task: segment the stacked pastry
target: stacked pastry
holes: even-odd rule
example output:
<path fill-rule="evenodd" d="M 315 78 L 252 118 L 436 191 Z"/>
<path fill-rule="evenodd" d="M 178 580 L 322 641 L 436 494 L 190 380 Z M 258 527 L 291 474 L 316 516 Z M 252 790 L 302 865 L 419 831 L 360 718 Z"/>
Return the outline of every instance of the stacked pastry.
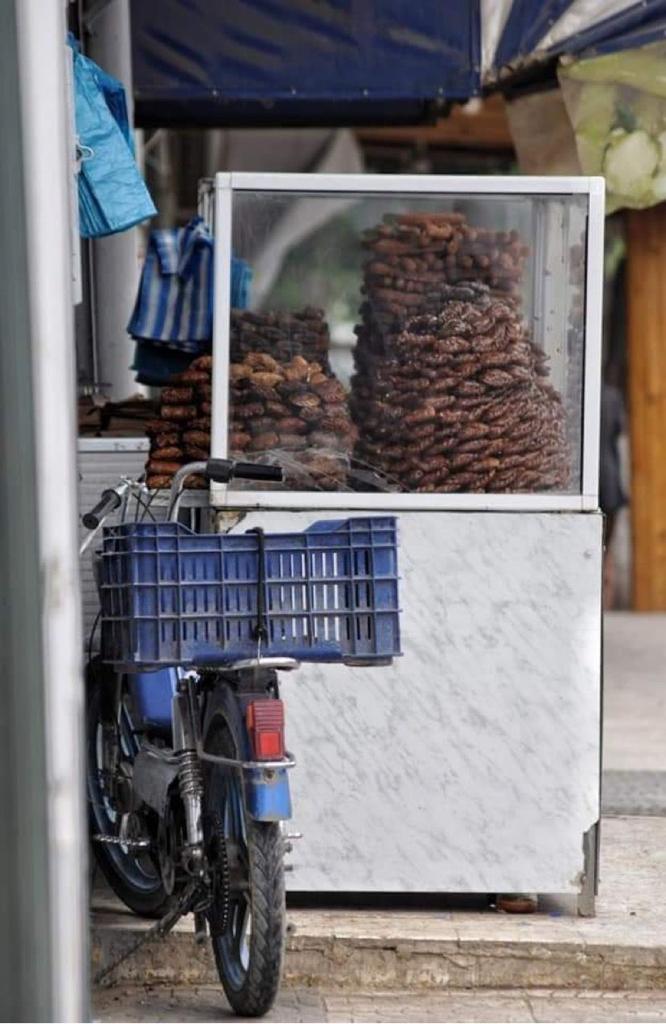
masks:
<path fill-rule="evenodd" d="M 280 362 L 265 352 L 249 352 L 242 361 L 230 364 L 231 430 L 229 444 L 232 452 L 265 461 L 272 461 L 283 466 L 287 485 L 293 489 L 313 489 L 336 490 L 345 485 L 356 433 L 349 414 L 344 388 L 332 374 L 325 372 L 321 364 L 296 355 L 288 362 Z"/>
<path fill-rule="evenodd" d="M 461 213 L 400 215 L 365 233 L 363 244 L 372 252 L 364 268 L 364 302 L 361 308 L 350 408 L 360 436 L 354 453 L 357 463 L 379 472 L 388 488 L 424 491 L 504 491 L 539 490 L 566 486 L 569 473 L 564 414 L 560 397 L 548 383 L 547 359 L 541 350 L 532 345 L 520 315 L 520 290 L 527 251 L 516 231 L 502 232 L 472 227 Z"/>
<path fill-rule="evenodd" d="M 487 299 L 483 302 L 447 301 L 439 314 L 417 316 L 406 321 L 402 330 L 393 335 L 380 356 L 365 344 L 364 329 L 360 329 L 351 411 L 361 433 L 354 453 L 360 462 L 375 467 L 391 485 L 418 492 L 530 491 L 566 486 L 569 472 L 564 410 L 559 396 L 547 381 L 548 370 L 543 352 L 531 343 L 516 308 L 500 300 Z"/>
<path fill-rule="evenodd" d="M 454 301 L 446 304 L 440 314 L 412 317 L 381 359 L 365 360 L 363 379 L 355 382 L 351 403 L 352 416 L 363 426 L 356 453 L 359 459 L 377 468 L 390 481 L 417 492 L 518 492 L 566 485 L 569 472 L 563 403 L 547 381 L 546 361 L 542 351 L 530 342 L 521 318 L 512 306 L 495 299 L 484 304 Z"/>
<path fill-rule="evenodd" d="M 257 313 L 246 310 L 231 310 L 230 339 L 231 358 L 235 361 L 241 360 L 248 352 L 268 352 L 280 363 L 287 362 L 297 354 L 312 362 L 317 362 L 324 370 L 329 370 L 328 355 L 330 342 L 328 326 L 321 309 L 307 307 L 299 312 L 276 311 Z"/>
<path fill-rule="evenodd" d="M 356 433 L 350 417 L 343 387 L 333 375 L 324 371 L 320 363 L 309 361 L 298 355 L 286 362 L 280 362 L 265 352 L 248 352 L 242 359 L 230 365 L 230 422 L 229 447 L 232 457 L 283 465 L 287 485 L 293 489 L 338 489 L 345 485 Z M 167 487 L 182 463 L 207 459 L 210 451 L 212 356 L 203 356 L 194 360 L 188 370 L 174 377 L 172 386 L 163 389 L 160 418 L 149 423 L 151 450 L 147 470 L 147 483 L 150 488 Z M 204 478 L 189 477 L 186 486 L 199 487 L 206 485 Z"/>
<path fill-rule="evenodd" d="M 367 299 L 362 311 L 365 319 L 372 318 L 381 328 L 410 315 L 439 311 L 444 303 L 451 298 L 451 286 L 464 282 L 469 290 L 485 285 L 491 294 L 518 301 L 527 250 L 516 231 L 504 232 L 472 227 L 461 213 L 425 214 L 415 213 L 399 215 L 363 234 L 363 246 L 372 253 L 364 268 L 364 291 Z"/>
<path fill-rule="evenodd" d="M 184 372 L 173 376 L 170 386 L 162 388 L 159 418 L 148 422 L 147 432 L 151 438 L 150 454 L 146 469 L 148 487 L 152 489 L 168 487 L 175 473 L 184 463 L 205 460 L 209 457 L 212 404 L 212 356 L 206 355 L 196 358 Z M 203 477 L 191 476 L 186 479 L 186 486 L 192 488 L 207 487 L 207 482 Z"/>

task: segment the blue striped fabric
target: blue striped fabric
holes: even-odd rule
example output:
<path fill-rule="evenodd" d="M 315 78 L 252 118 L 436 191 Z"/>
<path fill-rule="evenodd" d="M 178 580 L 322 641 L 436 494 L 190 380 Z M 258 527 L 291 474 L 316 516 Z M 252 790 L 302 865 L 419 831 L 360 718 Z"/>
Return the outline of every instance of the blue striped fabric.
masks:
<path fill-rule="evenodd" d="M 135 307 L 127 329 L 133 337 L 171 346 L 185 352 L 198 353 L 210 342 L 212 334 L 213 270 L 213 240 L 203 220 L 197 216 L 185 228 L 154 230 L 150 236 Z"/>

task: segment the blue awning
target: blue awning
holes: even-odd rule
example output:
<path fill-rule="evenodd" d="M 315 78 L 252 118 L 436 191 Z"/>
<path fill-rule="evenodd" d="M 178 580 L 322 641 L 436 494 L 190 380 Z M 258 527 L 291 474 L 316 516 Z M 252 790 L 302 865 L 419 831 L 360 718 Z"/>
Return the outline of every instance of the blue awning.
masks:
<path fill-rule="evenodd" d="M 464 100 L 497 83 L 500 74 L 566 53 L 605 52 L 646 44 L 664 36 L 666 29 L 666 0 L 610 0 L 594 6 L 584 0 L 310 0 L 135 0 L 131 3 L 136 111 L 138 124 L 279 125 L 309 123 L 355 123 L 417 121 L 447 100 Z"/>
<path fill-rule="evenodd" d="M 605 0 L 592 6 L 584 0 L 500 0 L 499 6 L 505 8 L 506 14 L 503 26 L 485 73 L 490 77 L 502 68 L 515 66 L 540 56 L 555 56 L 566 53 L 575 55 L 611 52 L 647 44 L 663 37 L 666 0 L 641 0 L 637 3 L 625 0 Z"/>

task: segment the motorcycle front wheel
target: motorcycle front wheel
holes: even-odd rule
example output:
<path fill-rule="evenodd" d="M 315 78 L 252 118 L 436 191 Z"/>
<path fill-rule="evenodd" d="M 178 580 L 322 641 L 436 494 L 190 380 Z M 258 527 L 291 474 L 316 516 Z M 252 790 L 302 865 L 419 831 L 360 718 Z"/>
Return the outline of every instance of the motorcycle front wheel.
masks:
<path fill-rule="evenodd" d="M 164 889 L 155 860 L 148 852 L 132 850 L 121 844 L 102 844 L 93 839 L 97 834 L 117 836 L 121 818 L 113 802 L 110 783 L 111 767 L 107 762 L 104 739 L 105 717 L 109 712 L 104 710 L 109 701 L 103 687 L 114 687 L 114 679 L 100 664 L 89 665 L 87 693 L 87 788 L 89 825 L 95 859 L 111 888 L 129 909 L 141 916 L 160 917 L 169 909 L 170 899 Z M 121 704 L 113 709 L 113 726 L 117 729 L 122 756 L 131 761 L 138 748 L 130 711 L 125 699 L 125 686 L 120 689 Z"/>
<path fill-rule="evenodd" d="M 263 1016 L 274 1003 L 281 979 L 286 927 L 284 872 L 284 840 L 279 823 L 255 822 L 246 814 L 240 770 L 207 763 L 205 787 L 205 817 L 209 842 L 217 865 L 217 875 L 212 906 L 209 912 L 209 927 L 219 977 L 230 1005 L 237 1014 L 250 1017 Z M 239 716 L 229 701 L 227 712 L 216 715 L 206 746 L 208 751 L 228 757 L 247 759 L 249 755 L 246 734 Z"/>

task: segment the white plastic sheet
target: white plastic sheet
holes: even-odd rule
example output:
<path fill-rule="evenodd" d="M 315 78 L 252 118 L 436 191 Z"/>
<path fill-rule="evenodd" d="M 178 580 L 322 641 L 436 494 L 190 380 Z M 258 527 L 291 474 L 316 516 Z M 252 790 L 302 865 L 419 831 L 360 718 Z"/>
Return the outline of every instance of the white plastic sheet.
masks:
<path fill-rule="evenodd" d="M 575 134 L 578 153 L 583 174 L 604 174 L 607 187 L 607 209 L 611 211 L 620 207 L 645 208 L 666 200 L 666 43 L 660 42 L 640 48 L 573 62 L 560 68 L 559 77 L 565 103 Z"/>

